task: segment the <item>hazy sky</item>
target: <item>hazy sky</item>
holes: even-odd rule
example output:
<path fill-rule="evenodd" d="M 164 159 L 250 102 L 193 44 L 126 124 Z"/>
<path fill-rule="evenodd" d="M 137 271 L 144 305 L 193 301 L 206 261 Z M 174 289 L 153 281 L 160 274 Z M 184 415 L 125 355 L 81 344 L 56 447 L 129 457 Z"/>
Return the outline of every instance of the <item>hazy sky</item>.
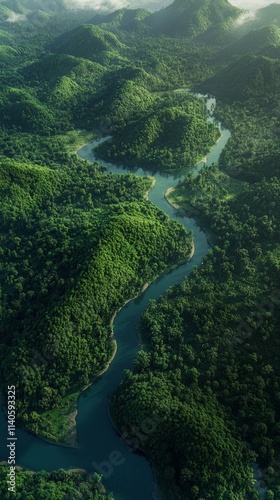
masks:
<path fill-rule="evenodd" d="M 76 7 L 84 8 L 88 8 L 96 10 L 102 10 L 107 8 L 108 10 L 117 9 L 124 7 L 128 7 L 129 3 L 128 0 L 64 0 L 64 4 L 69 7 L 72 8 L 78 8 Z M 141 3 L 141 0 L 139 0 L 139 3 Z"/>
<path fill-rule="evenodd" d="M 85 8 L 85 7 L 89 8 L 98 9 L 106 7 L 110 9 L 115 8 L 119 8 L 123 6 L 130 6 L 134 8 L 142 5 L 148 8 L 150 2 L 158 9 L 172 2 L 174 0 L 149 0 L 128 0 L 64 0 L 65 4 L 71 7 L 77 7 L 77 6 Z M 229 0 L 231 4 L 244 9 L 251 10 L 255 10 L 262 7 L 266 6 L 272 3 L 280 4 L 280 0 Z"/>
<path fill-rule="evenodd" d="M 280 4 L 280 1 L 276 0 L 229 0 L 230 3 L 235 6 L 241 8 L 249 10 L 255 10 L 259 8 L 264 7 L 273 3 Z"/>

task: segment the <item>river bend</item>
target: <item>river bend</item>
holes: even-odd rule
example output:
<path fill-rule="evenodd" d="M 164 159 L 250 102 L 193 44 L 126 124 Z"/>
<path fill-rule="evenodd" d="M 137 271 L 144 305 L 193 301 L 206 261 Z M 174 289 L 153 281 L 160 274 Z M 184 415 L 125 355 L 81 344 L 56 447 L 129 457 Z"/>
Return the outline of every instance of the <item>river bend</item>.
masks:
<path fill-rule="evenodd" d="M 122 380 L 124 369 L 133 368 L 133 362 L 140 347 L 137 332 L 140 317 L 146 308 L 150 299 L 158 299 L 171 286 L 181 282 L 192 270 L 194 266 L 199 266 L 209 249 L 206 235 L 192 218 L 184 217 L 179 218 L 175 209 L 167 203 L 163 195 L 167 189 L 174 186 L 186 175 L 187 171 L 166 174 L 156 173 L 140 168 L 127 168 L 99 161 L 107 167 L 107 172 L 121 174 L 132 172 L 139 176 L 144 175 L 152 175 L 156 180 L 156 184 L 149 194 L 150 201 L 166 212 L 170 218 L 178 220 L 189 230 L 193 230 L 195 249 L 195 253 L 191 260 L 155 280 L 142 295 L 127 304 L 116 317 L 114 323 L 114 331 L 118 346 L 116 356 L 106 372 L 79 397 L 77 421 L 79 448 L 75 449 L 57 446 L 47 443 L 20 429 L 17 429 L 17 465 L 34 470 L 53 470 L 61 468 L 83 468 L 91 472 L 102 466 L 105 474 L 103 482 L 107 491 L 113 491 L 115 500 L 151 500 L 153 496 L 153 478 L 151 465 L 145 457 L 131 452 L 122 442 L 112 426 L 107 413 L 107 398 Z M 229 130 L 221 130 L 222 136 L 208 155 L 208 164 L 218 161 L 221 152 L 230 136 Z M 78 155 L 93 162 L 95 158 L 92 149 L 104 138 L 90 143 L 79 150 Z M 2 411 L 0 417 L 1 436 L 7 436 L 7 422 Z M 4 438 L 0 444 L 0 460 L 7 460 L 7 450 Z M 215 99 L 208 99 L 207 106 L 209 113 L 208 120 L 213 120 L 211 113 Z M 202 162 L 192 169 L 196 175 L 203 166 Z M 123 457 L 115 461 L 117 465 L 112 465 L 112 457 Z"/>

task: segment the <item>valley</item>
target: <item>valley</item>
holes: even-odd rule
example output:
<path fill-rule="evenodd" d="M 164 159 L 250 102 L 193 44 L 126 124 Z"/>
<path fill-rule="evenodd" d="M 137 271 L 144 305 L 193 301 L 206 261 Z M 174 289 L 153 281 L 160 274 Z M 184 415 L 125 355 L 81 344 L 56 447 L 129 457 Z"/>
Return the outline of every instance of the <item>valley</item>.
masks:
<path fill-rule="evenodd" d="M 274 4 L 239 22 L 244 13 L 225 0 L 179 0 L 152 14 L 143 9 L 121 9 L 108 15 L 90 10 L 69 10 L 58 1 L 55 7 L 35 9 L 29 0 L 18 2 L 0 1 L 0 128 L 1 251 L 0 269 L 1 386 L 4 409 L 9 385 L 15 385 L 19 465 L 16 498 L 82 498 L 129 500 L 153 497 L 152 468 L 137 450 L 150 458 L 159 496 L 164 500 L 260 498 L 253 474 L 252 464 L 257 461 L 263 472 L 262 497 L 268 500 L 280 498 L 279 317 L 279 95 L 280 5 Z M 122 309 L 113 326 L 118 348 L 112 363 L 100 378 L 113 354 L 111 317 L 152 281 L 145 293 Z M 6 485 L 7 464 L 1 463 L 0 498 L 13 498 Z M 216 96 L 215 119 L 209 120 L 207 100 L 196 93 Z M 76 449 L 72 448 L 76 425 L 72 417 L 78 403 Z M 164 192 L 173 187 L 167 198 L 179 208 L 175 210 L 164 200 Z M 120 440 L 107 416 L 107 407 L 124 444 Z M 0 426 L 5 437 L 7 424 L 3 413 Z M 0 459 L 7 460 L 4 442 Z M 211 243 L 211 248 L 199 226 L 203 227 Z M 194 244 L 195 252 L 190 262 L 186 264 Z M 16 22 L 9 21 L 12 12 L 18 17 Z M 185 87 L 193 92 L 172 92 Z M 91 152 L 91 141 L 100 145 Z"/>

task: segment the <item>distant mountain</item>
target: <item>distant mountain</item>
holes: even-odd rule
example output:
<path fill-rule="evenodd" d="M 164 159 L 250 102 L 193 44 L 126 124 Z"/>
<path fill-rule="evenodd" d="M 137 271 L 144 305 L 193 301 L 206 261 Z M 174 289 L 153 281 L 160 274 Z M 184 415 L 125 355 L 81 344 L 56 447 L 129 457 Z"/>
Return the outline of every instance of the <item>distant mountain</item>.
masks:
<path fill-rule="evenodd" d="M 0 1 L 1 5 L 5 6 L 10 10 L 17 13 L 21 14 L 25 14 L 26 10 L 22 1 L 16 0 L 3 0 L 1 2 Z"/>
<path fill-rule="evenodd" d="M 4 21 L 9 18 L 12 14 L 12 12 L 9 8 L 4 5 L 0 4 L 0 21 Z"/>
<path fill-rule="evenodd" d="M 118 41 L 117 37 L 113 34 L 100 28 L 100 27 L 92 25 L 81 25 L 70 31 L 65 33 L 56 40 L 50 47 L 53 52 L 91 59 L 102 52 L 108 51 L 111 52 L 123 48 L 123 44 Z"/>
<path fill-rule="evenodd" d="M 217 73 L 211 78 L 206 80 L 199 86 L 199 90 L 212 93 L 219 98 L 225 101 L 231 102 L 238 101 L 243 101 L 250 98 L 265 99 L 269 99 L 270 94 L 276 97 L 280 92 L 280 60 L 261 56 L 254 56 L 246 55 L 231 63 L 230 65 Z"/>
<path fill-rule="evenodd" d="M 65 8 L 64 0 L 0 0 L 0 18 L 1 28 L 4 21 L 5 27 L 9 24 L 14 24 L 29 21 L 35 24 L 39 22 L 44 22 L 51 18 L 55 18 L 55 25 L 57 25 L 59 18 L 63 19 L 65 29 L 69 26 L 69 22 L 71 22 L 71 27 L 77 25 L 93 15 L 95 11 L 82 9 L 73 11 Z"/>
<path fill-rule="evenodd" d="M 222 52 L 227 55 L 243 55 L 247 54 L 260 55 L 265 55 L 269 57 L 280 57 L 280 27 L 273 25 L 269 25 L 261 28 L 253 30 L 236 42 L 227 47 Z"/>
<path fill-rule="evenodd" d="M 152 14 L 145 20 L 145 23 L 153 28 L 157 32 L 172 36 L 177 35 L 194 37 L 214 27 L 218 28 L 224 24 L 232 23 L 243 11 L 233 6 L 226 0 L 175 0 L 173 3 L 160 11 Z"/>
<path fill-rule="evenodd" d="M 129 0 L 127 3 L 129 4 L 129 8 L 132 9 L 141 8 L 146 9 L 151 12 L 157 11 L 169 5 L 172 2 L 169 0 Z"/>
<path fill-rule="evenodd" d="M 92 23 L 97 25 L 101 25 L 105 29 L 121 29 L 129 31 L 140 31 L 142 32 L 149 29 L 143 22 L 150 14 L 149 10 L 141 9 L 135 9 L 135 10 L 123 8 L 109 14 L 98 14 L 93 18 Z"/>
<path fill-rule="evenodd" d="M 236 40 L 241 37 L 253 30 L 257 30 L 265 26 L 269 25 L 273 25 L 280 26 L 280 4 L 272 4 L 268 6 L 258 10 L 255 14 L 249 12 L 245 12 L 239 16 L 236 22 L 236 31 L 235 29 Z"/>
<path fill-rule="evenodd" d="M 276 24 L 280 26 L 280 4 L 278 4 L 274 3 L 264 8 L 258 10 L 256 14 L 256 21 L 259 25 Z"/>
<path fill-rule="evenodd" d="M 52 13 L 60 11 L 65 10 L 65 5 L 64 0 L 1 0 L 0 4 L 7 7 L 11 10 L 17 13 L 24 13 L 25 11 L 40 10 L 45 10 Z"/>

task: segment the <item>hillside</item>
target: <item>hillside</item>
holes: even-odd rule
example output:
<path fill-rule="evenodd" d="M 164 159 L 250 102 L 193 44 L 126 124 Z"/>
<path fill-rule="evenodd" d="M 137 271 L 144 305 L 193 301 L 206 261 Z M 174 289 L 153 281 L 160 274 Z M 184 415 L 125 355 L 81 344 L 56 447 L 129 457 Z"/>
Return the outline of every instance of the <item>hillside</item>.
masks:
<path fill-rule="evenodd" d="M 115 35 L 96 26 L 92 25 L 83 25 L 65 33 L 54 42 L 50 47 L 53 52 L 58 53 L 71 55 L 84 58 L 93 59 L 101 53 L 106 51 L 111 52 L 117 51 L 123 48 L 123 44 L 120 43 Z"/>
<path fill-rule="evenodd" d="M 12 11 L 19 14 L 24 14 L 28 11 L 27 10 L 25 7 L 23 2 L 19 0 L 2 0 L 1 3 L 1 5 L 5 6 L 11 10 Z"/>
<path fill-rule="evenodd" d="M 13 58 L 17 55 L 17 51 L 8 45 L 0 45 L 0 62 L 10 63 Z"/>
<path fill-rule="evenodd" d="M 224 49 L 221 53 L 228 56 L 249 54 L 256 55 L 264 55 L 270 57 L 274 57 L 278 58 L 280 54 L 280 27 L 273 25 L 269 25 L 261 28 L 253 30 L 247 34 L 239 40 Z"/>
<path fill-rule="evenodd" d="M 211 78 L 206 80 L 199 88 L 204 91 L 206 90 L 226 102 L 240 101 L 244 101 L 251 98 L 257 99 L 264 98 L 268 99 L 271 94 L 276 100 L 280 90 L 280 60 L 261 56 L 255 56 L 245 55 L 238 60 L 230 64 Z"/>
<path fill-rule="evenodd" d="M 88 109 L 84 106 L 78 105 L 77 110 L 77 115 L 88 120 L 95 126 L 103 124 L 103 132 L 108 133 L 115 131 L 119 128 L 137 119 L 145 113 L 147 109 L 151 109 L 154 102 L 153 96 L 137 78 L 139 72 L 135 72 L 134 79 L 131 72 L 131 80 L 122 79 L 122 71 L 111 72 L 111 77 L 107 86 L 101 92 L 94 94 L 88 101 Z"/>
<path fill-rule="evenodd" d="M 6 21 L 12 14 L 13 13 L 9 8 L 4 5 L 0 3 L 0 22 L 2 21 Z"/>
<path fill-rule="evenodd" d="M 56 435 L 50 423 L 40 418 L 45 410 L 54 408 L 69 391 L 75 392 L 99 372 L 106 363 L 112 351 L 109 322 L 112 315 L 130 296 L 138 293 L 144 283 L 151 280 L 173 262 L 183 257 L 191 250 L 187 234 L 178 223 L 169 221 L 167 216 L 151 204 L 142 200 L 145 192 L 151 183 L 150 179 L 137 179 L 131 175 L 121 176 L 104 176 L 100 168 L 72 158 L 63 168 L 54 170 L 4 159 L 0 164 L 0 177 L 2 228 L 1 251 L 1 279 L 2 305 L 0 322 L 1 338 L 0 353 L 6 360 L 2 365 L 2 375 L 7 382 L 11 375 L 10 359 L 15 356 L 18 360 L 11 373 L 17 388 L 17 417 L 32 431 L 53 439 L 63 439 L 63 429 Z M 15 278 L 12 285 L 7 275 L 11 273 Z M 53 364 L 54 356 L 57 360 L 55 369 Z"/>
<path fill-rule="evenodd" d="M 273 25 L 280 26 L 280 4 L 272 3 L 264 8 L 260 8 L 254 13 L 246 11 L 237 18 L 235 28 L 235 41 L 239 40 L 244 36 L 249 33 L 253 30 L 258 30 L 266 26 Z"/>
<path fill-rule="evenodd" d="M 59 129 L 55 112 L 51 110 L 39 101 L 33 96 L 30 93 L 11 88 L 6 90 L 6 92 L 2 94 L 0 104 L 0 124 L 8 128 L 16 128 L 20 131 L 38 133 L 45 135 L 48 135 Z"/>
<path fill-rule="evenodd" d="M 65 10 L 65 4 L 63 0 L 47 0 L 49 1 L 41 0 L 0 0 L 0 4 L 7 7 L 13 11 L 17 13 L 25 13 L 29 11 L 36 11 L 40 10 L 47 11 L 51 13 L 57 12 Z"/>
<path fill-rule="evenodd" d="M 105 29 L 115 30 L 118 29 L 136 32 L 138 31 L 143 32 L 148 30 L 148 28 L 143 22 L 150 14 L 149 10 L 141 9 L 120 9 L 109 14 L 105 15 L 98 14 L 93 18 L 92 23 L 97 25 L 101 25 Z"/>
<path fill-rule="evenodd" d="M 170 36 L 178 35 L 182 36 L 193 37 L 202 33 L 213 27 L 218 27 L 225 23 L 232 22 L 239 15 L 241 11 L 233 6 L 226 0 L 176 0 L 170 5 L 160 11 L 154 13 L 145 19 L 145 23 L 153 28 L 156 33 L 163 33 Z"/>
<path fill-rule="evenodd" d="M 126 115 L 126 123 L 116 131 L 112 139 L 103 143 L 97 150 L 98 154 L 110 160 L 148 166 L 154 169 L 168 171 L 177 171 L 195 164 L 208 152 L 219 137 L 219 131 L 217 127 L 206 121 L 206 108 L 203 101 L 188 95 L 178 95 L 170 93 L 166 98 L 163 97 L 154 101 L 146 99 L 148 106 L 142 108 L 142 113 Z M 124 116 L 125 106 L 119 116 Z"/>
<path fill-rule="evenodd" d="M 84 101 L 88 101 L 89 97 L 92 93 L 96 93 L 98 88 L 100 88 L 100 81 L 106 70 L 100 64 L 84 59 L 64 54 L 50 54 L 41 60 L 25 67 L 22 72 L 24 79 L 36 89 L 37 93 L 41 100 L 56 108 L 69 110 L 69 116 L 75 113 L 75 107 L 82 104 Z"/>
<path fill-rule="evenodd" d="M 279 3 L 270 3 L 272 4 L 264 8 L 258 10 L 256 14 L 256 22 L 261 26 L 269 24 L 275 24 L 279 26 L 280 26 L 280 7 Z"/>
<path fill-rule="evenodd" d="M 0 32 L 0 43 L 3 44 L 1 43 L 5 43 L 7 44 L 12 38 L 10 34 L 5 31 L 1 29 Z"/>

